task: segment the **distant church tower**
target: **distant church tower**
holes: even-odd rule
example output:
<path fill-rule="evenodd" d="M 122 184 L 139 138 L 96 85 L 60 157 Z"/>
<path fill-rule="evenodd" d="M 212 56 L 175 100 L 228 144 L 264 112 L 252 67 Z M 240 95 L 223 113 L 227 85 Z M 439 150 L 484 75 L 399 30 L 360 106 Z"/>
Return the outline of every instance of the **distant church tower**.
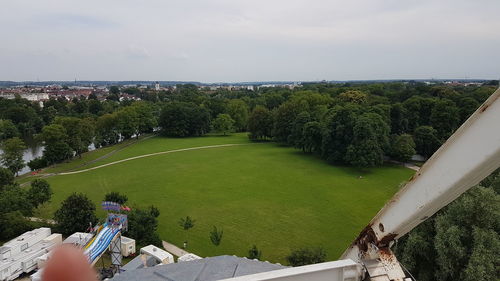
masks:
<path fill-rule="evenodd" d="M 155 82 L 155 90 L 158 91 L 160 90 L 160 86 L 159 82 Z"/>

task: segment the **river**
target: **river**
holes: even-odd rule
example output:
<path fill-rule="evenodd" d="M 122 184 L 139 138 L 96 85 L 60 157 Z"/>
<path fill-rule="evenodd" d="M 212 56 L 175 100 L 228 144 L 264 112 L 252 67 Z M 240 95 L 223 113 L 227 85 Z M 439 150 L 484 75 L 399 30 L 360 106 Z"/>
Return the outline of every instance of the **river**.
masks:
<path fill-rule="evenodd" d="M 23 154 L 23 158 L 26 164 L 35 158 L 40 157 L 43 155 L 44 146 L 34 140 L 30 139 L 26 140 L 24 140 L 27 147 Z M 30 168 L 26 165 L 19 173 L 19 175 L 22 175 L 31 172 Z M 95 149 L 94 143 L 89 146 L 89 151 L 91 151 Z M 3 154 L 3 150 L 1 148 L 0 151 L 0 155 Z M 2 165 L 0 164 L 0 166 L 4 166 Z"/>

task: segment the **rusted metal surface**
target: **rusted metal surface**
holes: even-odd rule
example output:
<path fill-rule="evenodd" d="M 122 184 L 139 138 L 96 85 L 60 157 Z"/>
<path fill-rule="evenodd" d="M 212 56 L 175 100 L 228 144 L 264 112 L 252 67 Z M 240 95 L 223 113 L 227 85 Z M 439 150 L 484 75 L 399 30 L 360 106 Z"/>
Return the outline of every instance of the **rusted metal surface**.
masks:
<path fill-rule="evenodd" d="M 389 247 L 391 242 L 398 236 L 398 234 L 392 233 L 389 234 L 381 238 L 376 244 L 379 248 Z"/>
<path fill-rule="evenodd" d="M 386 272 L 386 274 L 389 280 L 400 281 L 404 280 L 405 279 L 405 275 L 397 259 L 390 249 L 388 248 L 383 248 L 378 251 L 379 256 L 379 260 Z"/>
<path fill-rule="evenodd" d="M 375 244 L 375 243 L 377 239 L 375 234 L 372 228 L 372 225 L 370 224 L 363 229 L 358 237 L 354 242 L 353 244 L 357 246 L 361 251 L 365 252 L 367 251 L 370 244 Z"/>

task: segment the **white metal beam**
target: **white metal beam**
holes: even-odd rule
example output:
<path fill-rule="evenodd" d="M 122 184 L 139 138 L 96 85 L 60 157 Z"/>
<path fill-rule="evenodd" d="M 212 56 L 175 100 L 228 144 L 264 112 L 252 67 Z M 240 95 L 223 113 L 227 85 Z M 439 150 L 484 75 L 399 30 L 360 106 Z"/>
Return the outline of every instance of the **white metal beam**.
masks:
<path fill-rule="evenodd" d="M 338 261 L 321 263 L 317 264 L 282 269 L 232 278 L 228 279 L 224 279 L 224 281 L 257 281 L 261 280 L 288 281 L 308 281 L 312 280 L 317 281 L 357 281 L 361 280 L 362 273 L 362 269 L 361 265 L 351 260 L 340 260 Z"/>
<path fill-rule="evenodd" d="M 498 89 L 437 151 L 399 192 L 394 196 L 372 220 L 349 249 L 341 257 L 360 260 L 360 254 L 367 251 L 369 243 L 380 247 L 388 247 L 391 241 L 398 238 L 407 233 L 473 186 L 477 184 L 500 166 L 500 89 Z"/>

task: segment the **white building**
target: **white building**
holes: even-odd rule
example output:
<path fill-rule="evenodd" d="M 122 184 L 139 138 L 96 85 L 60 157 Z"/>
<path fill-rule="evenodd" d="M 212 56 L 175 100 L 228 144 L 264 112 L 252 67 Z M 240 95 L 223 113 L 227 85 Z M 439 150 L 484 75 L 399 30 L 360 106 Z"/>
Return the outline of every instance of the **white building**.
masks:
<path fill-rule="evenodd" d="M 26 99 L 30 101 L 42 101 L 49 100 L 49 95 L 46 93 L 22 93 L 21 92 L 20 97 Z M 15 94 L 13 93 L 2 93 L 4 94 L 0 94 L 0 98 L 10 99 L 14 99 L 15 98 Z"/>
<path fill-rule="evenodd" d="M 0 249 L 0 280 L 13 280 L 23 273 L 29 273 L 37 268 L 37 259 L 47 253 L 53 248 L 61 243 L 63 237 L 59 234 L 51 234 L 50 228 L 39 228 L 25 233 L 18 237 L 4 244 Z"/>
<path fill-rule="evenodd" d="M 191 261 L 195 260 L 202 259 L 202 258 L 194 254 L 190 253 L 189 253 L 187 254 L 186 254 L 178 258 L 177 262 L 182 262 Z"/>
<path fill-rule="evenodd" d="M 75 233 L 66 238 L 63 242 L 63 244 L 72 244 L 78 247 L 82 247 L 86 245 L 93 237 L 94 236 L 92 233 L 76 232 Z"/>
<path fill-rule="evenodd" d="M 124 236 L 121 236 L 121 252 L 123 257 L 127 257 L 131 255 L 131 254 L 135 254 L 136 250 L 136 245 L 135 240 Z"/>
<path fill-rule="evenodd" d="M 173 255 L 153 245 L 149 245 L 140 249 L 140 252 L 142 255 L 146 255 L 154 257 L 157 261 L 163 264 L 167 264 L 174 263 L 174 259 Z"/>

